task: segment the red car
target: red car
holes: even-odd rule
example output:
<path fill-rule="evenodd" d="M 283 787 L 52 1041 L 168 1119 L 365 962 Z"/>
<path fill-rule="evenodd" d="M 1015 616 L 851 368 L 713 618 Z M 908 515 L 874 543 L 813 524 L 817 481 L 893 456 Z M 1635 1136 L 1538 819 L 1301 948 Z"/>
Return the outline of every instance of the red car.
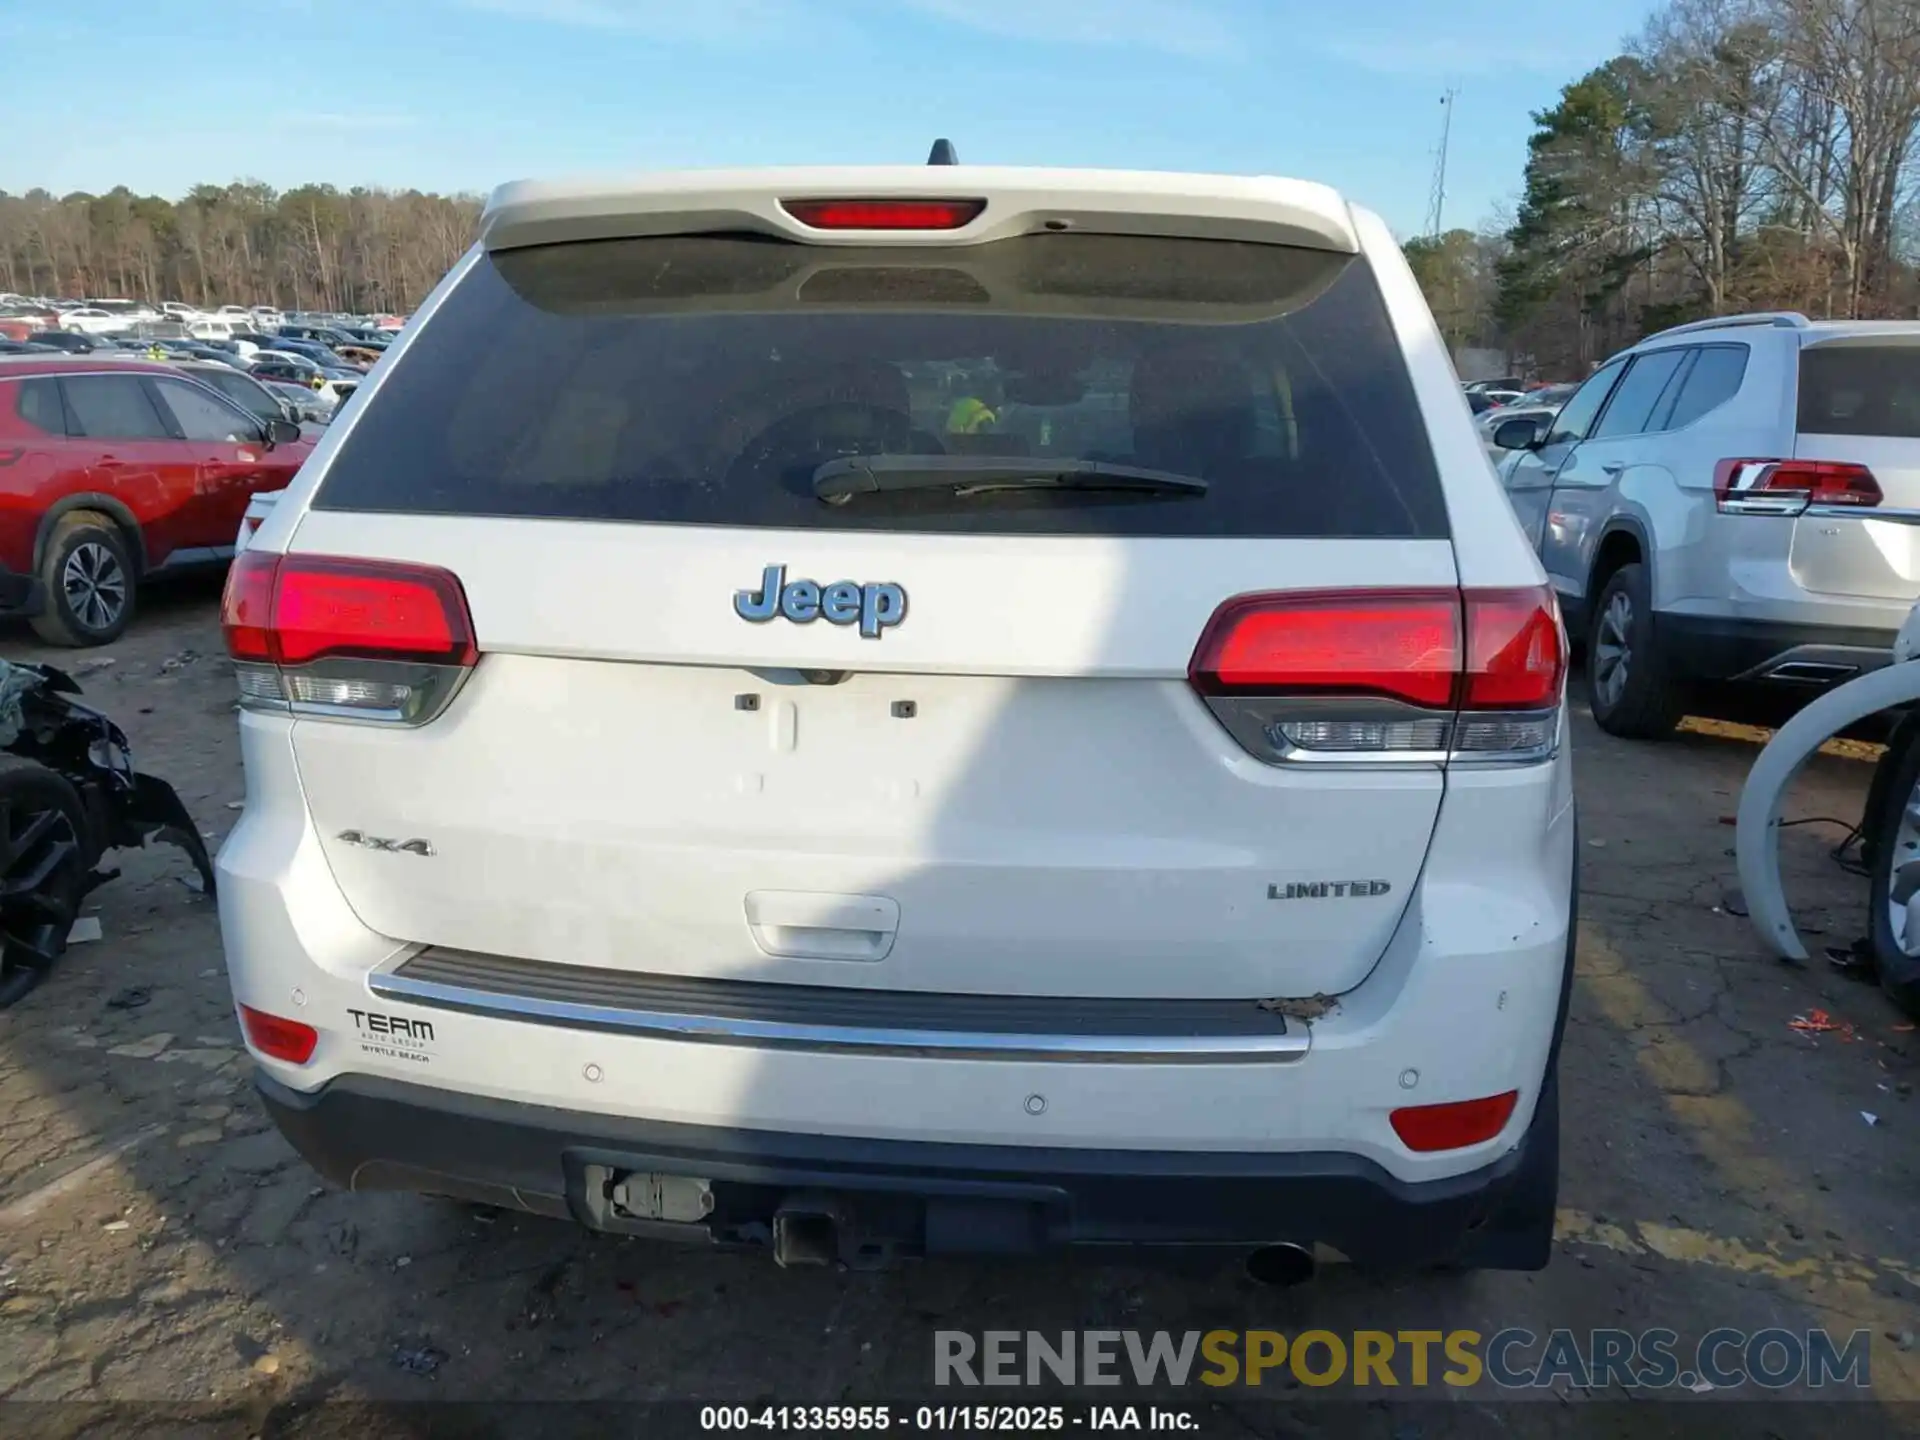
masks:
<path fill-rule="evenodd" d="M 101 645 L 119 636 L 133 616 L 135 584 L 154 574 L 227 561 L 251 496 L 286 487 L 313 446 L 290 421 L 259 419 L 178 369 L 162 363 L 88 356 L 20 356 L 0 358 L 0 613 L 27 616 L 39 636 L 55 645 Z"/>

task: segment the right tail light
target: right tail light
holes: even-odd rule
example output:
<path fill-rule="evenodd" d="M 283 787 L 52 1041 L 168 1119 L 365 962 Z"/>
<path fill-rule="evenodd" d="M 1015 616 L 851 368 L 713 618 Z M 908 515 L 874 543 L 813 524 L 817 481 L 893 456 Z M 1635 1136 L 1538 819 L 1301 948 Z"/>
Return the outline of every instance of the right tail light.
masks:
<path fill-rule="evenodd" d="M 1796 516 L 1814 505 L 1860 508 L 1878 506 L 1884 495 L 1869 467 L 1857 463 L 1788 459 L 1734 458 L 1721 460 L 1716 467 L 1714 481 L 1717 506 L 1721 513 L 1732 514 Z"/>
<path fill-rule="evenodd" d="M 1517 1105 L 1518 1091 L 1509 1091 L 1498 1095 L 1464 1101 L 1395 1109 L 1389 1115 L 1390 1124 L 1404 1144 L 1415 1153 L 1432 1153 L 1465 1148 L 1493 1139 L 1505 1128 Z"/>
<path fill-rule="evenodd" d="M 1553 590 L 1541 586 L 1516 589 L 1346 591 L 1242 596 L 1225 603 L 1209 622 L 1189 666 L 1189 681 L 1224 726 L 1251 754 L 1270 763 L 1378 761 L 1530 761 L 1549 757 L 1558 746 L 1567 644 Z"/>

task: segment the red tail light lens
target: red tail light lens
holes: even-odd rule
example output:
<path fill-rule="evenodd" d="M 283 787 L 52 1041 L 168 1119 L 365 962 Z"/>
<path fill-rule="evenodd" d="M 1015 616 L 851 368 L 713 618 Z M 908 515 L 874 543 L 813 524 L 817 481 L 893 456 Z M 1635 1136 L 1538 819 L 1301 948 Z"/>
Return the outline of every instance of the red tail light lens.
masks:
<path fill-rule="evenodd" d="M 1870 468 L 1857 463 L 1807 460 L 1736 458 L 1721 460 L 1716 467 L 1714 485 L 1719 508 L 1725 513 L 1797 515 L 1809 505 L 1878 506 L 1884 495 Z"/>
<path fill-rule="evenodd" d="M 477 657 L 463 591 L 452 573 L 431 567 L 292 556 L 282 560 L 275 592 L 272 627 L 281 665 L 298 665 L 326 656 L 349 655 L 471 667 Z"/>
<path fill-rule="evenodd" d="M 269 628 L 275 577 L 279 559 L 277 555 L 244 552 L 232 563 L 225 584 L 222 601 L 222 623 L 229 653 L 237 661 L 271 661 L 273 657 Z"/>
<path fill-rule="evenodd" d="M 1468 641 L 1462 708 L 1470 710 L 1535 710 L 1558 705 L 1565 674 L 1566 656 L 1556 598 L 1550 587 L 1504 590 L 1469 590 L 1464 595 Z"/>
<path fill-rule="evenodd" d="M 471 667 L 477 657 L 467 605 L 456 576 L 434 567 L 327 557 L 287 556 L 250 551 L 237 558 L 229 574 L 222 608 L 229 649 L 235 659 L 264 659 L 280 665 L 301 665 L 324 657 L 349 656 Z"/>
<path fill-rule="evenodd" d="M 1250 595 L 1228 602 L 1214 615 L 1190 663 L 1190 681 L 1202 694 L 1376 695 L 1434 709 L 1451 705 L 1460 666 L 1461 620 L 1458 591 L 1431 591 Z"/>
<path fill-rule="evenodd" d="M 246 552 L 234 561 L 223 598 L 222 617 L 229 651 L 236 661 L 243 707 L 421 723 L 436 715 L 478 657 L 469 610 L 457 577 L 436 567 L 346 558 Z"/>
<path fill-rule="evenodd" d="M 783 200 L 782 209 L 809 228 L 827 230 L 906 231 L 922 230 L 935 231 L 960 229 L 982 214 L 986 203 L 983 199 L 928 200 L 878 199 Z"/>
<path fill-rule="evenodd" d="M 1509 1091 L 1495 1096 L 1465 1101 L 1396 1109 L 1389 1116 L 1392 1127 L 1408 1149 L 1422 1154 L 1465 1148 L 1494 1138 L 1505 1128 L 1517 1105 L 1518 1091 Z"/>
<path fill-rule="evenodd" d="M 238 1009 L 244 1035 L 252 1048 L 270 1058 L 296 1065 L 308 1064 L 317 1046 L 318 1033 L 315 1028 L 304 1023 L 269 1014 L 241 1004 Z"/>
<path fill-rule="evenodd" d="M 1208 624 L 1189 667 L 1190 682 L 1226 727 L 1253 753 L 1266 761 L 1326 759 L 1544 758 L 1556 746 L 1567 653 L 1556 600 L 1550 586 L 1519 589 L 1326 592 L 1243 596 L 1224 604 Z"/>

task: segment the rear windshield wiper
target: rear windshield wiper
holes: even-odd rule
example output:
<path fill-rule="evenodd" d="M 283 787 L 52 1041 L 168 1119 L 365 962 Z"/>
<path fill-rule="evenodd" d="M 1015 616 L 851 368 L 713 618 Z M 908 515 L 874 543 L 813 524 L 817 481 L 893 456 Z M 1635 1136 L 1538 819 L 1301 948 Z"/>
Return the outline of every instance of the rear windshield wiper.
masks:
<path fill-rule="evenodd" d="M 842 504 L 856 495 L 947 488 L 962 494 L 1006 490 L 1131 491 L 1167 495 L 1197 496 L 1207 493 L 1209 482 L 1198 476 L 1089 460 L 1055 460 L 997 456 L 881 454 L 843 458 L 825 463 L 813 471 L 812 484 L 817 498 Z"/>

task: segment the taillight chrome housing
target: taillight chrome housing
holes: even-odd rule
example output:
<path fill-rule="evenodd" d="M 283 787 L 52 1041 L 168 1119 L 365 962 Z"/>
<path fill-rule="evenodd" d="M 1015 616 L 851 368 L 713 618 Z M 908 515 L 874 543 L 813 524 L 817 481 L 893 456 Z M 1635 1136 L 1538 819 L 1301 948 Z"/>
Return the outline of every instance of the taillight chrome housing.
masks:
<path fill-rule="evenodd" d="M 1556 598 L 1549 586 L 1516 589 L 1435 589 L 1256 594 L 1230 599 L 1212 616 L 1189 665 L 1189 681 L 1221 723 L 1250 754 L 1269 763 L 1516 763 L 1542 760 L 1556 753 L 1560 738 L 1567 646 Z"/>
<path fill-rule="evenodd" d="M 438 567 L 338 557 L 275 554 L 249 550 L 235 558 L 222 600 L 223 631 L 236 671 L 242 709 L 415 726 L 427 723 L 443 711 L 478 658 L 469 608 L 457 577 Z"/>
<path fill-rule="evenodd" d="M 1725 514 L 1798 516 L 1812 506 L 1867 508 L 1878 506 L 1884 495 L 1870 468 L 1858 463 L 1793 459 L 1731 458 L 1718 462 L 1713 480 L 1718 510 Z"/>

